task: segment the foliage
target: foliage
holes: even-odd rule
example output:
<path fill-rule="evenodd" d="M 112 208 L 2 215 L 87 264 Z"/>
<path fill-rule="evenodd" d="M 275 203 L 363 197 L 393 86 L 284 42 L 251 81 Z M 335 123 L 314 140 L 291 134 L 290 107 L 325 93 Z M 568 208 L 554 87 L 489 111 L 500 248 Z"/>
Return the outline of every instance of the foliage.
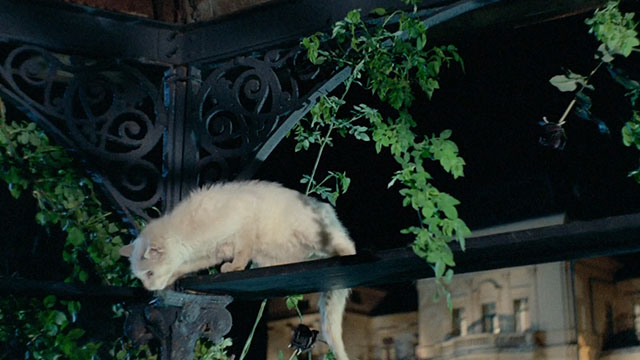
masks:
<path fill-rule="evenodd" d="M 112 347 L 109 352 L 110 359 L 123 360 L 158 360 L 159 356 L 149 349 L 149 347 L 145 345 L 143 346 L 136 346 L 126 339 L 124 338 L 120 338 L 113 342 Z"/>
<path fill-rule="evenodd" d="M 595 56 L 597 64 L 588 76 L 577 74 L 570 71 L 564 75 L 556 75 L 550 79 L 551 84 L 564 92 L 576 92 L 573 99 L 556 125 L 561 127 L 566 123 L 566 119 L 572 108 L 576 106 L 575 113 L 578 117 L 595 122 L 602 133 L 609 133 L 609 129 L 604 121 L 592 115 L 591 110 L 592 102 L 586 91 L 595 91 L 594 86 L 589 83 L 593 75 L 602 68 L 606 68 L 609 76 L 626 90 L 632 109 L 631 119 L 621 129 L 623 145 L 634 146 L 640 151 L 640 112 L 638 99 L 640 95 L 640 82 L 630 78 L 623 69 L 614 65 L 614 61 L 621 57 L 627 58 L 634 53 L 640 52 L 640 40 L 636 31 L 637 23 L 634 19 L 634 13 L 621 13 L 618 7 L 619 1 L 611 1 L 603 8 L 595 11 L 594 16 L 584 22 L 591 27 L 589 32 L 593 34 L 600 43 Z M 640 168 L 629 173 L 640 183 Z"/>
<path fill-rule="evenodd" d="M 0 350 L 0 359 L 11 359 L 14 354 L 24 354 L 24 359 L 65 359 L 76 360 L 91 359 L 96 355 L 101 344 L 92 342 L 86 342 L 81 346 L 78 341 L 85 334 L 84 330 L 74 326 L 76 316 L 80 309 L 80 303 L 74 301 L 68 302 L 58 301 L 55 296 L 48 296 L 43 299 L 32 299 L 23 301 L 10 297 L 4 298 L 0 310 L 0 343 L 5 344 L 4 348 Z M 24 339 L 23 343 L 17 343 L 14 339 Z"/>
<path fill-rule="evenodd" d="M 637 24 L 633 18 L 635 13 L 628 13 L 622 14 L 618 8 L 619 1 L 612 1 L 607 4 L 605 8 L 596 10 L 593 17 L 586 20 L 586 24 L 592 28 L 588 31 L 594 34 L 599 41 L 604 45 L 604 51 L 609 54 L 617 54 L 628 57 L 634 49 L 640 45 L 639 39 L 638 41 L 636 28 Z"/>
<path fill-rule="evenodd" d="M 215 344 L 212 342 L 207 340 L 205 341 L 200 341 L 196 344 L 195 355 L 195 360 L 228 360 L 229 358 L 226 353 L 226 349 L 232 345 L 232 340 L 228 338 L 223 338 L 219 343 Z"/>
<path fill-rule="evenodd" d="M 389 187 L 399 183 L 404 206 L 410 206 L 418 212 L 419 225 L 401 231 L 415 236 L 412 246 L 415 252 L 432 264 L 440 290 L 447 292 L 440 280 L 450 281 L 455 263 L 449 243 L 456 239 L 464 249 L 464 237 L 471 233 L 456 211 L 459 201 L 449 194 L 440 191 L 431 183 L 432 175 L 427 170 L 429 160 L 438 162 L 443 169 L 455 178 L 463 176 L 465 162 L 458 154 L 458 146 L 450 139 L 452 132 L 448 129 L 437 135 L 426 136 L 416 133 L 418 123 L 411 114 L 411 107 L 418 95 L 413 91 L 417 87 L 430 99 L 438 88 L 440 70 L 452 63 L 463 63 L 454 45 L 427 47 L 426 25 L 417 18 L 417 1 L 404 1 L 414 5 L 413 12 L 407 13 L 399 10 L 389 14 L 383 9 L 373 10 L 381 25 L 373 27 L 364 21 L 359 10 L 350 11 L 345 19 L 334 24 L 331 34 L 318 33 L 304 39 L 301 44 L 307 49 L 308 58 L 314 63 L 341 67 L 350 65 L 352 72 L 344 84 L 344 90 L 340 96 L 323 96 L 310 112 L 311 117 L 301 121 L 295 129 L 296 151 L 307 150 L 313 145 L 319 146 L 316 162 L 310 175 L 304 175 L 301 182 L 308 184 L 306 193 L 316 193 L 335 204 L 338 195 L 344 193 L 350 182 L 344 172 L 331 172 L 322 181 L 316 182 L 315 178 L 319 160 L 326 146 L 332 146 L 335 134 L 344 137 L 349 135 L 360 141 L 373 141 L 377 152 L 387 149 L 400 167 L 391 178 Z M 345 98 L 354 83 L 361 86 L 385 104 L 381 110 L 365 103 L 346 108 Z M 337 180 L 334 188 L 324 184 L 331 179 Z"/>
<path fill-rule="evenodd" d="M 62 148 L 52 144 L 46 135 L 31 122 L 8 122 L 5 117 L 5 109 L 0 104 L 0 144 L 2 151 L 0 158 L 0 178 L 7 182 L 12 195 L 17 198 L 25 191 L 29 192 L 37 199 L 39 211 L 35 219 L 38 224 L 46 226 L 58 226 L 67 234 L 66 241 L 62 255 L 64 261 L 72 265 L 72 274 L 67 280 L 87 281 L 91 273 L 97 274 L 104 283 L 114 285 L 126 285 L 132 283 L 132 278 L 125 262 L 120 260 L 118 250 L 123 244 L 123 238 L 129 234 L 119 223 L 111 213 L 105 213 L 91 180 L 77 171 L 78 167 Z"/>
<path fill-rule="evenodd" d="M 111 285 L 124 286 L 139 285 L 131 275 L 127 263 L 121 260 L 118 251 L 129 232 L 115 215 L 105 211 L 91 180 L 78 170 L 79 166 L 62 147 L 52 144 L 46 135 L 33 122 L 19 121 L 7 122 L 4 105 L 0 100 L 0 178 L 8 183 L 11 194 L 16 198 L 28 192 L 36 198 L 39 210 L 35 218 L 37 223 L 44 226 L 59 226 L 66 234 L 62 259 L 71 266 L 71 273 L 66 281 L 99 282 Z M 74 322 L 80 309 L 80 302 L 57 303 L 55 297 L 49 296 L 43 301 L 7 298 L 0 299 L 0 343 L 19 343 L 24 349 L 26 359 L 91 359 L 97 357 L 101 344 L 83 340 L 84 330 L 68 325 Z M 145 346 L 136 348 L 128 340 L 116 339 L 108 352 L 112 358 L 134 360 L 153 360 L 159 357 Z M 224 349 L 229 346 L 229 339 L 223 339 L 222 343 L 198 342 L 197 349 L 200 358 L 210 360 L 223 360 Z M 4 353 L 0 351 L 0 358 L 15 355 L 14 348 L 7 348 Z"/>

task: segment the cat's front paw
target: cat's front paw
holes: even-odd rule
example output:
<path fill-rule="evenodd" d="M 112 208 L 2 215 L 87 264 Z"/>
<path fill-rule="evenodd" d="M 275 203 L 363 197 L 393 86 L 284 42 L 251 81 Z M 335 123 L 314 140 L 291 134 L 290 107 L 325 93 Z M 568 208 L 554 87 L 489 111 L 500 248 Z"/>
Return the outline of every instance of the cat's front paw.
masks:
<path fill-rule="evenodd" d="M 220 269 L 221 273 L 225 273 L 235 271 L 241 270 L 241 269 L 233 265 L 232 263 L 228 262 L 223 264 L 222 265 Z"/>

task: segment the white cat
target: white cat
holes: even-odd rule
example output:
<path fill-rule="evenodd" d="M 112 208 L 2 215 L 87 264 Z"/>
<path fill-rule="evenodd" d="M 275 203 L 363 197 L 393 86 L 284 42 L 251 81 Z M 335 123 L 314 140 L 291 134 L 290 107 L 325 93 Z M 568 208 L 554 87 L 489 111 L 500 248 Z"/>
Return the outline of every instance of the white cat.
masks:
<path fill-rule="evenodd" d="M 150 222 L 132 243 L 121 248 L 120 254 L 129 257 L 133 274 L 140 279 L 147 290 L 160 290 L 170 285 L 181 276 L 222 263 L 221 272 L 244 270 L 249 262 L 261 267 L 306 261 L 311 255 L 340 256 L 355 254 L 355 245 L 338 219 L 333 208 L 329 205 L 275 183 L 260 181 L 246 181 L 217 184 L 197 190 L 173 209 L 170 213 Z M 322 294 L 319 301 L 322 317 L 322 331 L 337 360 L 348 360 L 342 340 L 342 321 L 348 289 L 330 291 Z"/>

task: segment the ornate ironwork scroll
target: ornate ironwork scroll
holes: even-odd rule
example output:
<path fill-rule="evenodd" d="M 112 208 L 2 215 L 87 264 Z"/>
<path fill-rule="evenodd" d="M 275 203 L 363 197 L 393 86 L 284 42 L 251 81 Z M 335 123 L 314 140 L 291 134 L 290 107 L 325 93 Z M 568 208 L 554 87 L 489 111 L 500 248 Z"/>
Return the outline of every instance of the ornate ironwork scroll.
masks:
<path fill-rule="evenodd" d="M 163 192 L 161 154 L 162 139 L 166 126 L 166 114 L 161 95 L 154 84 L 142 73 L 133 67 L 115 61 L 101 62 L 91 59 L 54 53 L 32 46 L 20 46 L 9 51 L 0 70 L 0 94 L 14 101 L 62 145 L 80 153 L 90 169 L 96 172 L 111 196 L 128 215 L 134 214 L 146 218 L 150 216 L 145 210 L 157 205 Z"/>
<path fill-rule="evenodd" d="M 118 61 L 103 61 L 51 52 L 41 48 L 28 46 L 4 47 L 6 57 L 0 69 L 0 95 L 13 101 L 33 118 L 62 145 L 78 152 L 128 218 L 138 216 L 149 219 L 172 207 L 191 189 L 199 184 L 236 177 L 254 158 L 291 112 L 301 108 L 308 99 L 320 85 L 319 70 L 306 61 L 299 47 L 289 50 L 273 50 L 257 57 L 239 57 L 218 65 L 198 64 L 203 68 L 210 68 L 202 81 L 199 68 L 191 66 L 176 67 L 168 70 L 151 68 L 144 73 L 137 68 Z"/>
<path fill-rule="evenodd" d="M 288 51 L 274 50 L 267 52 L 261 57 L 238 57 L 217 67 L 206 76 L 196 97 L 195 121 L 192 126 L 200 148 L 196 171 L 200 184 L 220 178 L 233 178 L 242 170 L 275 131 L 290 112 L 300 107 L 317 86 L 318 69 L 309 65 L 298 47 Z"/>

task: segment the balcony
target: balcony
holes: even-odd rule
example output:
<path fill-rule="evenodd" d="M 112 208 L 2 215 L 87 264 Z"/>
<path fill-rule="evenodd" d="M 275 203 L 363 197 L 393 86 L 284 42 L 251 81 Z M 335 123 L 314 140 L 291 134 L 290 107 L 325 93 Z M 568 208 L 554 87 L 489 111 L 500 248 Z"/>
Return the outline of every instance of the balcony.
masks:
<path fill-rule="evenodd" d="M 470 334 L 462 336 L 453 337 L 438 344 L 431 346 L 422 347 L 418 349 L 419 358 L 424 359 L 428 359 L 438 357 L 453 357 L 477 353 L 486 353 L 494 351 L 497 352 L 507 349 L 517 349 L 528 350 L 533 348 L 533 337 L 531 332 L 523 333 L 488 333 Z"/>

